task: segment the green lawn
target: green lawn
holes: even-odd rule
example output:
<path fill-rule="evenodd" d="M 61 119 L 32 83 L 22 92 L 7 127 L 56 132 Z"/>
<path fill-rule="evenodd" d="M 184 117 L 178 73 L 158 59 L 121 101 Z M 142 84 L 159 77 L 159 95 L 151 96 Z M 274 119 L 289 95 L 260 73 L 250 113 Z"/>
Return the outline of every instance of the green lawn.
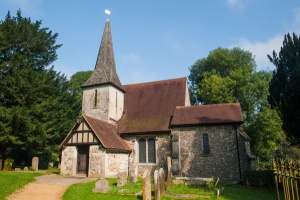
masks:
<path fill-rule="evenodd" d="M 179 198 L 174 198 L 169 196 L 179 194 L 190 194 L 199 195 L 198 200 L 210 198 L 208 199 L 229 200 L 253 200 L 253 199 L 257 200 L 276 199 L 276 193 L 275 189 L 270 189 L 250 187 L 233 185 L 221 185 L 220 183 L 220 187 L 225 187 L 221 197 L 217 198 L 216 195 L 216 188 L 205 186 L 192 186 L 176 185 L 172 185 L 171 189 L 167 191 L 167 195 L 165 197 L 161 197 L 162 200 L 170 200 L 181 199 Z M 129 183 L 123 187 L 117 187 L 116 179 L 108 179 L 112 188 L 110 191 L 105 194 L 99 193 L 93 193 L 92 190 L 95 186 L 95 182 L 77 184 L 70 186 L 63 196 L 63 200 L 70 200 L 91 199 L 112 200 L 116 199 L 127 200 L 133 200 L 142 199 L 142 194 L 136 196 L 134 195 L 142 191 L 142 186 L 141 179 L 135 184 Z M 152 197 L 154 200 L 153 193 L 153 183 L 152 186 Z"/>
<path fill-rule="evenodd" d="M 33 181 L 35 180 L 34 177 L 40 175 L 39 173 L 25 172 L 8 172 L 0 171 L 0 200 L 2 200 L 4 199 L 18 189 L 21 188 L 28 183 Z"/>

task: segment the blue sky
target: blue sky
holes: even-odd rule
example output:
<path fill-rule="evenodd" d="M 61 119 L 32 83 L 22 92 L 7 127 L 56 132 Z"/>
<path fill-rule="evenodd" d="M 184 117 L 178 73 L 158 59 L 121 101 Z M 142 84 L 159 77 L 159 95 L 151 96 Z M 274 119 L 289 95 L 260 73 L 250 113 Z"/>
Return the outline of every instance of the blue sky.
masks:
<path fill-rule="evenodd" d="M 29 17 L 33 20 L 42 20 L 42 27 L 47 27 L 55 33 L 60 34 L 56 43 L 64 45 L 57 51 L 58 58 L 54 65 L 56 70 L 65 74 L 69 77 L 79 71 L 93 70 L 95 65 L 98 52 L 107 15 L 103 12 L 109 8 L 115 59 L 118 73 L 122 83 L 127 84 L 160 80 L 189 76 L 189 67 L 196 61 L 207 56 L 209 52 L 219 47 L 226 48 L 239 47 L 254 54 L 257 65 L 257 70 L 273 70 L 274 66 L 267 60 L 267 54 L 271 54 L 273 50 L 279 51 L 285 34 L 295 32 L 298 36 L 300 32 L 300 0 L 212 0 L 208 1 L 200 0 L 130 0 L 126 1 L 118 0 L 66 0 L 62 1 L 54 0 L 0 0 L 0 20 L 4 20 L 9 9 L 14 16 L 20 7 L 23 17 Z"/>

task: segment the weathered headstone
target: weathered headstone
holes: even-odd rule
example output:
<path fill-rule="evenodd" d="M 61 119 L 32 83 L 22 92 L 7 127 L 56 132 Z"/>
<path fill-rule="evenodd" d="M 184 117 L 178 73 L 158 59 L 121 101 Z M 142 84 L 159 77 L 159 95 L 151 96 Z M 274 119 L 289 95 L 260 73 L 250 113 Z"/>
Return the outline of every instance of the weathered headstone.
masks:
<path fill-rule="evenodd" d="M 167 176 L 167 187 L 166 188 L 167 190 L 170 189 L 171 185 L 172 172 L 171 163 L 171 158 L 169 157 L 167 157 L 167 165 L 168 169 Z"/>
<path fill-rule="evenodd" d="M 32 168 L 36 170 L 38 170 L 39 162 L 39 158 L 37 157 L 33 157 L 32 160 Z"/>
<path fill-rule="evenodd" d="M 136 183 L 137 181 L 137 176 L 130 176 L 129 178 L 129 182 L 132 183 Z"/>
<path fill-rule="evenodd" d="M 28 167 L 24 167 L 23 171 L 24 169 L 24 171 L 28 171 Z"/>
<path fill-rule="evenodd" d="M 2 165 L 3 161 L 4 160 L 0 159 L 0 170 L 2 170 Z"/>
<path fill-rule="evenodd" d="M 117 175 L 117 186 L 120 187 L 125 186 L 127 183 L 127 173 L 125 172 L 119 172 Z"/>
<path fill-rule="evenodd" d="M 54 164 L 53 162 L 49 162 L 48 164 L 48 168 L 53 168 Z"/>
<path fill-rule="evenodd" d="M 146 170 L 143 175 L 142 180 L 143 178 L 143 200 L 151 200 L 151 181 L 150 172 L 147 170 Z"/>
<path fill-rule="evenodd" d="M 12 158 L 7 158 L 4 162 L 3 172 L 4 171 L 11 171 L 12 170 L 12 166 L 14 161 Z"/>
<path fill-rule="evenodd" d="M 159 171 L 159 175 L 160 189 L 160 196 L 164 196 L 165 194 L 165 174 L 163 168 L 160 168 Z"/>
<path fill-rule="evenodd" d="M 109 181 L 105 179 L 101 179 L 99 180 L 95 183 L 95 187 L 92 191 L 92 192 L 101 193 L 105 193 L 111 189 L 111 187 L 109 185 Z"/>
<path fill-rule="evenodd" d="M 21 168 L 15 168 L 15 171 L 21 171 Z"/>
<path fill-rule="evenodd" d="M 154 173 L 154 190 L 155 190 L 154 192 L 155 196 L 155 200 L 160 200 L 160 187 L 159 174 L 158 170 L 155 170 Z"/>

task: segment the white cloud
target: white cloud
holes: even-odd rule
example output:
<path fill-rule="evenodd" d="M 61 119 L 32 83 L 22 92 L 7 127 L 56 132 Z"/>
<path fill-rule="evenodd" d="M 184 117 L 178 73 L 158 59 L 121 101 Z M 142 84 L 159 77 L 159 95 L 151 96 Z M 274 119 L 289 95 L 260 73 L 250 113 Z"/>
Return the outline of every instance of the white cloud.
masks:
<path fill-rule="evenodd" d="M 288 33 L 292 34 L 294 32 L 298 35 L 299 35 L 300 29 L 300 7 L 297 8 L 293 10 L 294 16 L 293 20 L 287 25 L 287 27 L 286 31 L 281 33 L 277 34 L 271 38 L 266 41 L 250 41 L 246 38 L 240 38 L 236 44 L 231 46 L 232 47 L 237 46 L 241 48 L 242 49 L 250 51 L 255 56 L 255 60 L 257 65 L 257 71 L 265 69 L 273 70 L 275 67 L 269 60 L 267 56 L 267 55 L 271 55 L 271 57 L 274 49 L 277 54 L 278 54 L 282 45 L 284 37 L 284 35 Z M 232 1 L 237 1 L 239 0 L 230 0 Z"/>
<path fill-rule="evenodd" d="M 23 12 L 32 16 L 35 15 L 35 16 L 39 15 L 43 13 L 40 7 L 40 6 L 43 2 L 43 0 L 6 0 L 7 3 L 18 7 L 22 10 L 20 11 Z"/>
<path fill-rule="evenodd" d="M 269 60 L 267 56 L 268 55 L 272 55 L 273 50 L 278 53 L 282 45 L 283 37 L 285 35 L 278 35 L 264 42 L 259 41 L 257 42 L 251 42 L 248 40 L 244 38 L 239 39 L 238 43 L 232 46 L 237 46 L 244 50 L 250 51 L 255 56 L 255 60 L 257 65 L 257 71 L 265 69 L 273 70 L 275 67 Z"/>
<path fill-rule="evenodd" d="M 138 55 L 135 53 L 127 53 L 129 54 L 121 55 L 121 57 L 123 60 L 129 62 L 127 61 L 132 62 L 138 62 L 140 59 L 139 55 Z"/>
<path fill-rule="evenodd" d="M 226 4 L 231 8 L 233 9 L 237 9 L 239 10 L 244 9 L 250 0 L 225 0 Z"/>

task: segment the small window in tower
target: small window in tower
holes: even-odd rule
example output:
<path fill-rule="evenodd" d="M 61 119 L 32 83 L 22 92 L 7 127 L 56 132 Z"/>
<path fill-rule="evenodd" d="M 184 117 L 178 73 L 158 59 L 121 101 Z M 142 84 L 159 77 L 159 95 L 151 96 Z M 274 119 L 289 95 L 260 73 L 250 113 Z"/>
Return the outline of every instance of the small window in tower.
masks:
<path fill-rule="evenodd" d="M 97 89 L 95 90 L 94 99 L 94 108 L 98 107 L 97 106 L 97 100 L 98 102 L 97 95 Z"/>
<path fill-rule="evenodd" d="M 116 109 L 116 113 L 117 115 L 118 107 L 118 95 L 116 91 L 116 106 L 115 104 Z"/>

